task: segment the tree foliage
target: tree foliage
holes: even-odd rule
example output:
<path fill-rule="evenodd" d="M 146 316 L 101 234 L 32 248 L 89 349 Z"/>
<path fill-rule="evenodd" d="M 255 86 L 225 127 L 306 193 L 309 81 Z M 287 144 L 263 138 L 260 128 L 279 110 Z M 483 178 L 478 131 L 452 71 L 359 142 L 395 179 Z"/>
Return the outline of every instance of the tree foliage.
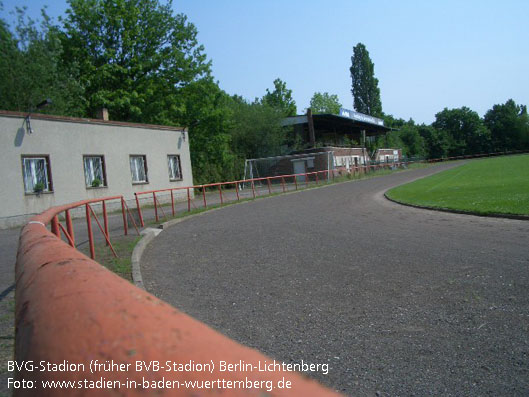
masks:
<path fill-rule="evenodd" d="M 59 29 L 53 25 L 44 10 L 42 10 L 42 20 L 40 24 L 26 16 L 24 8 L 16 8 L 17 22 L 13 32 L 9 30 L 9 26 L 4 20 L 0 20 L 0 109 L 28 112 L 34 109 L 35 105 L 47 98 L 53 98 L 53 106 L 44 111 L 73 116 L 83 116 L 84 99 L 83 94 L 83 88 L 78 82 L 78 75 L 76 66 L 73 62 L 68 65 L 62 64 L 61 59 L 63 48 L 59 39 Z"/>
<path fill-rule="evenodd" d="M 162 5 L 158 0 L 69 0 L 69 8 L 66 12 L 62 40 L 65 50 L 64 58 L 66 62 L 74 61 L 79 65 L 81 80 L 86 90 L 87 112 L 93 116 L 98 108 L 107 107 L 112 119 L 173 124 L 180 109 L 179 89 L 210 74 L 210 64 L 196 38 L 197 30 L 183 14 L 173 14 L 171 0 Z"/>
<path fill-rule="evenodd" d="M 274 90 L 270 91 L 267 87 L 266 94 L 262 97 L 261 102 L 263 104 L 279 110 L 283 116 L 292 116 L 296 115 L 297 111 L 296 103 L 292 97 L 292 90 L 287 88 L 286 83 L 281 80 L 278 78 L 273 81 L 274 86 Z"/>
<path fill-rule="evenodd" d="M 333 96 L 326 92 L 322 93 L 316 91 L 310 101 L 310 107 L 314 115 L 315 114 L 339 114 L 340 109 L 342 106 L 337 95 L 333 94 Z"/>
<path fill-rule="evenodd" d="M 364 44 L 358 43 L 353 50 L 353 55 L 351 59 L 352 64 L 350 68 L 350 72 L 352 80 L 352 93 L 354 100 L 354 108 L 359 112 L 378 117 L 382 116 L 382 106 L 380 96 L 380 91 L 378 87 L 378 80 L 374 75 L 374 64 L 370 58 L 369 53 Z"/>
<path fill-rule="evenodd" d="M 249 103 L 239 98 L 232 103 L 233 124 L 231 128 L 231 132 L 233 139 L 233 148 L 235 152 L 241 155 L 245 158 L 257 158 L 271 156 L 281 154 L 286 137 L 285 132 L 279 123 L 283 117 L 281 110 L 265 104 L 257 103 Z"/>
<path fill-rule="evenodd" d="M 445 132 L 449 140 L 449 149 L 448 154 L 451 156 L 457 156 L 490 151 L 490 132 L 485 126 L 477 113 L 466 107 L 457 109 L 445 109 L 437 114 L 433 127 L 437 129 Z"/>
<path fill-rule="evenodd" d="M 230 97 L 213 82 L 212 78 L 208 77 L 191 83 L 181 89 L 182 108 L 178 115 L 181 124 L 187 126 L 189 130 L 191 158 L 195 183 L 208 183 L 236 179 L 240 173 L 237 168 L 237 156 L 232 149 L 232 138 L 229 132 L 232 125 L 230 109 Z"/>
<path fill-rule="evenodd" d="M 523 105 L 517 105 L 511 98 L 504 104 L 497 104 L 484 115 L 484 122 L 491 132 L 492 147 L 498 151 L 529 148 L 529 119 L 527 113 L 527 107 Z"/>

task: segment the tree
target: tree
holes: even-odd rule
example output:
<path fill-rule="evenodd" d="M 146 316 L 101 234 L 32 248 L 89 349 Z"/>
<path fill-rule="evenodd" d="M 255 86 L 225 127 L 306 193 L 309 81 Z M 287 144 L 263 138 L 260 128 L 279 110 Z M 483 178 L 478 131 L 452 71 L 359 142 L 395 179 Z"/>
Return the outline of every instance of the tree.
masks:
<path fill-rule="evenodd" d="M 278 78 L 273 81 L 274 89 L 271 93 L 267 87 L 266 93 L 261 100 L 261 103 L 277 109 L 281 112 L 284 117 L 288 116 L 292 116 L 296 115 L 297 111 L 296 104 L 292 97 L 292 91 L 286 87 L 286 83 L 281 80 Z"/>
<path fill-rule="evenodd" d="M 490 129 L 494 150 L 513 150 L 529 147 L 529 123 L 526 106 L 522 105 L 518 105 L 510 98 L 505 104 L 495 105 L 484 115 L 484 123 Z"/>
<path fill-rule="evenodd" d="M 197 31 L 194 25 L 188 22 L 184 14 L 173 15 L 171 0 L 163 4 L 156 0 L 69 0 L 70 7 L 66 12 L 62 39 L 66 52 L 63 58 L 67 62 L 75 62 L 79 65 L 81 81 L 86 88 L 87 110 L 89 115 L 93 115 L 101 107 L 107 107 L 112 118 L 125 121 L 150 122 L 174 125 L 176 116 L 181 110 L 182 103 L 179 89 L 210 74 L 210 64 L 196 38 Z"/>
<path fill-rule="evenodd" d="M 342 106 L 337 95 L 331 95 L 326 92 L 322 93 L 316 91 L 310 101 L 310 107 L 312 110 L 313 114 L 320 114 L 324 113 L 331 114 L 339 114 L 340 109 Z"/>
<path fill-rule="evenodd" d="M 424 157 L 426 153 L 425 146 L 425 142 L 423 137 L 419 133 L 418 127 L 413 124 L 415 123 L 408 123 L 400 129 L 399 134 L 401 140 L 403 144 L 403 148 L 406 155 L 410 157 Z"/>
<path fill-rule="evenodd" d="M 231 133 L 233 141 L 233 149 L 242 159 L 251 158 L 257 158 L 277 155 L 281 153 L 286 140 L 286 135 L 285 130 L 281 127 L 280 122 L 284 116 L 280 109 L 276 108 L 260 103 L 249 103 L 243 100 L 239 99 L 232 102 L 232 118 L 233 124 L 231 128 Z"/>
<path fill-rule="evenodd" d="M 442 130 L 446 132 L 450 140 L 449 155 L 454 156 L 473 154 L 488 152 L 490 149 L 490 132 L 484 124 L 477 113 L 466 107 L 455 109 L 446 109 L 436 114 L 436 119 L 432 126 L 438 130 Z"/>
<path fill-rule="evenodd" d="M 430 125 L 423 125 L 418 126 L 418 131 L 421 136 L 424 140 L 425 144 L 426 156 L 430 159 L 435 159 L 447 157 L 449 149 L 450 143 L 448 134 L 443 130 L 439 130 L 435 128 Z"/>
<path fill-rule="evenodd" d="M 194 180 L 198 184 L 232 180 L 236 179 L 241 173 L 237 154 L 234 152 L 232 138 L 230 131 L 233 125 L 230 103 L 230 97 L 213 82 L 212 77 L 207 77 L 191 83 L 181 89 L 182 106 L 178 116 L 182 124 L 189 127 L 190 149 Z"/>
<path fill-rule="evenodd" d="M 50 19 L 43 9 L 40 24 L 26 16 L 24 8 L 16 8 L 17 20 L 14 33 L 10 31 L 6 21 L 0 20 L 0 94 L 0 109 L 13 110 L 27 112 L 34 109 L 35 105 L 47 98 L 51 99 L 54 104 L 43 111 L 72 116 L 83 116 L 83 89 L 77 78 L 77 71 L 74 65 L 65 66 L 60 61 L 63 50 L 60 40 L 58 28 L 52 24 Z"/>
<path fill-rule="evenodd" d="M 353 50 L 353 55 L 351 58 L 352 64 L 350 70 L 352 81 L 352 93 L 354 100 L 354 108 L 359 112 L 378 117 L 382 117 L 382 106 L 380 98 L 380 91 L 378 87 L 378 80 L 374 76 L 374 64 L 369 57 L 369 53 L 366 48 L 362 43 L 358 43 Z"/>

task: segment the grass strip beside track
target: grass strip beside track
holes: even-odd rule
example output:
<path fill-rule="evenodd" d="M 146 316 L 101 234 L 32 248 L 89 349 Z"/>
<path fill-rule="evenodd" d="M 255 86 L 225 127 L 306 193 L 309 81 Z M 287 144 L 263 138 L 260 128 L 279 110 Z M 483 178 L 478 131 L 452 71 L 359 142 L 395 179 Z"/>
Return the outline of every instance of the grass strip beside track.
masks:
<path fill-rule="evenodd" d="M 529 155 L 514 155 L 516 156 L 499 157 L 472 161 L 460 167 L 442 172 L 389 190 L 386 194 L 389 198 L 398 202 L 419 206 L 468 212 L 483 215 L 501 214 L 518 215 L 529 215 Z"/>

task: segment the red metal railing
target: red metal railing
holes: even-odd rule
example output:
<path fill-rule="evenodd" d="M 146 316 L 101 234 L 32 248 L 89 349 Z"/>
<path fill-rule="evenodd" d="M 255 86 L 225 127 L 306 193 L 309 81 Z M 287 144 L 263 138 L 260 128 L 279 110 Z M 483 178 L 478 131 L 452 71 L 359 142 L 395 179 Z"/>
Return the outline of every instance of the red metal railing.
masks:
<path fill-rule="evenodd" d="M 272 371 L 261 372 L 252 370 L 275 361 L 254 350 L 240 345 L 116 275 L 73 248 L 75 242 L 70 210 L 84 206 L 88 219 L 96 216 L 91 206 L 97 202 L 120 200 L 125 215 L 126 204 L 121 196 L 84 201 L 52 208 L 33 218 L 21 231 L 16 266 L 15 361 L 19 367 L 15 372 L 15 381 L 24 386 L 14 389 L 14 396 L 39 395 L 53 396 L 76 395 L 106 396 L 110 393 L 131 396 L 157 395 L 185 396 L 220 393 L 227 396 L 263 395 L 278 396 L 296 395 L 311 396 L 337 396 L 337 394 L 298 373 L 283 369 L 281 364 Z M 184 371 L 175 369 L 168 363 L 210 365 L 211 370 Z M 220 362 L 239 366 L 238 370 L 222 370 Z M 62 382 L 60 387 L 50 386 L 44 390 L 44 382 Z M 66 227 L 59 223 L 58 215 L 65 211 Z M 56 370 L 35 370 L 37 364 L 47 368 L 64 368 Z M 108 228 L 99 224 L 109 243 Z M 68 244 L 60 238 L 61 232 L 66 233 Z M 64 387 L 73 389 L 65 392 Z"/>
<path fill-rule="evenodd" d="M 139 230 L 123 196 L 108 197 L 81 201 L 61 206 L 51 208 L 31 219 L 30 223 L 45 225 L 49 223 L 53 234 L 61 239 L 61 232 L 64 233 L 69 245 L 75 248 L 75 236 L 72 219 L 71 210 L 84 206 L 86 219 L 90 254 L 91 259 L 95 259 L 95 252 L 94 235 L 92 225 L 92 218 L 95 220 L 105 240 L 107 246 L 109 246 L 114 256 L 118 257 L 110 240 L 108 215 L 107 212 L 107 202 L 112 201 L 120 200 L 123 223 L 124 235 L 128 234 L 127 214 L 139 236 Z M 103 227 L 97 215 L 92 206 L 94 204 L 101 204 L 103 220 Z M 65 228 L 59 220 L 60 213 L 64 213 L 66 226 Z"/>
<path fill-rule="evenodd" d="M 326 170 L 305 173 L 256 178 L 241 180 L 172 188 L 144 191 L 135 193 L 135 198 L 139 220 L 142 227 L 145 225 L 140 200 L 140 196 L 152 196 L 152 202 L 154 206 L 154 215 L 157 222 L 160 218 L 160 211 L 166 218 L 166 214 L 158 198 L 160 193 L 170 194 L 170 199 L 171 215 L 175 217 L 175 196 L 174 192 L 186 190 L 187 211 L 190 212 L 193 205 L 192 194 L 197 190 L 202 197 L 203 208 L 208 208 L 208 203 L 206 193 L 208 189 L 212 191 L 218 190 L 220 206 L 225 203 L 225 198 L 223 194 L 223 188 L 225 189 L 229 186 L 233 186 L 236 197 L 236 201 L 241 201 L 241 196 L 240 187 L 245 184 L 250 184 L 253 198 L 259 197 L 256 188 L 256 183 L 263 184 L 267 187 L 268 194 L 272 194 L 272 186 L 274 182 L 280 185 L 280 192 L 283 193 L 287 192 L 287 183 L 293 184 L 295 190 L 299 189 L 298 178 L 303 177 L 307 188 L 311 176 L 316 184 L 334 177 L 334 173 Z"/>

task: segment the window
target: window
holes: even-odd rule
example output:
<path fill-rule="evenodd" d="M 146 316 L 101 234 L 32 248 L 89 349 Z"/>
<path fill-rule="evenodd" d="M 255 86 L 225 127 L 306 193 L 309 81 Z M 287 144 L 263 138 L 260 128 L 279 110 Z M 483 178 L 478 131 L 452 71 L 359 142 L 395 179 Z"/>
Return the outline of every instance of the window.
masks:
<path fill-rule="evenodd" d="M 85 181 L 86 187 L 95 187 L 106 186 L 106 174 L 104 158 L 103 156 L 87 155 L 83 157 L 84 167 Z"/>
<path fill-rule="evenodd" d="M 46 154 L 41 156 L 22 156 L 23 170 L 23 175 L 25 191 L 27 193 L 44 192 L 53 192 L 51 180 L 51 172 L 49 158 Z"/>
<path fill-rule="evenodd" d="M 148 183 L 147 173 L 147 169 L 146 156 L 144 155 L 130 155 L 130 166 L 132 178 L 132 183 Z"/>
<path fill-rule="evenodd" d="M 181 164 L 179 155 L 168 155 L 168 160 L 169 176 L 170 180 L 174 181 L 175 180 L 182 180 Z"/>

